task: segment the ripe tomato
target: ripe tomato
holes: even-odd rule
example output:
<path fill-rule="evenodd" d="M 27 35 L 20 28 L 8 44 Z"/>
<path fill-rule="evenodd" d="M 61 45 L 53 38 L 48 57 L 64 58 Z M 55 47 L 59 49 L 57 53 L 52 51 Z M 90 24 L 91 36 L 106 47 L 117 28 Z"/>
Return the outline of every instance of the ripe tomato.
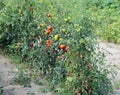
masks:
<path fill-rule="evenodd" d="M 68 51 L 65 49 L 63 49 L 62 54 L 63 54 Z"/>
<path fill-rule="evenodd" d="M 34 43 L 32 43 L 34 42 L 30 43 L 30 47 L 34 47 Z"/>
<path fill-rule="evenodd" d="M 50 30 L 45 30 L 45 33 L 49 35 L 52 31 Z"/>
<path fill-rule="evenodd" d="M 46 46 L 49 47 L 50 47 L 50 44 L 46 43 Z"/>
<path fill-rule="evenodd" d="M 45 33 L 49 35 L 52 31 L 52 26 L 51 25 L 49 26 L 48 27 L 46 31 L 45 29 Z"/>
<path fill-rule="evenodd" d="M 53 29 L 51 25 L 49 26 L 48 26 L 47 30 L 51 30 L 51 33 Z"/>
<path fill-rule="evenodd" d="M 66 45 L 60 45 L 60 49 L 66 49 Z"/>
<path fill-rule="evenodd" d="M 47 40 L 46 42 L 46 46 L 49 47 L 51 46 L 52 42 L 52 40 Z"/>

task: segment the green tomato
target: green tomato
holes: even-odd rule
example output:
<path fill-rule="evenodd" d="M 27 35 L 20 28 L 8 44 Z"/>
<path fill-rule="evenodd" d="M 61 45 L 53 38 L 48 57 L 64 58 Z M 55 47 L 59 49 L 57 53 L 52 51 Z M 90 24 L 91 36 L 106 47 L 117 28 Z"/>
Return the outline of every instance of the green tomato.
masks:
<path fill-rule="evenodd" d="M 71 18 L 69 17 L 68 17 L 64 19 L 65 22 L 69 22 Z"/>
<path fill-rule="evenodd" d="M 66 33 L 67 31 L 64 27 L 62 30 L 63 33 Z"/>
<path fill-rule="evenodd" d="M 60 43 L 63 43 L 64 42 L 63 38 L 58 39 L 60 40 Z"/>
<path fill-rule="evenodd" d="M 69 20 L 72 18 L 70 17 L 66 18 Z"/>
<path fill-rule="evenodd" d="M 58 41 L 59 40 L 59 36 L 57 35 L 55 35 L 54 38 L 55 41 Z"/>
<path fill-rule="evenodd" d="M 30 77 L 35 78 L 35 75 L 33 75 Z"/>
<path fill-rule="evenodd" d="M 66 22 L 68 22 L 68 19 L 66 18 L 63 20 Z"/>

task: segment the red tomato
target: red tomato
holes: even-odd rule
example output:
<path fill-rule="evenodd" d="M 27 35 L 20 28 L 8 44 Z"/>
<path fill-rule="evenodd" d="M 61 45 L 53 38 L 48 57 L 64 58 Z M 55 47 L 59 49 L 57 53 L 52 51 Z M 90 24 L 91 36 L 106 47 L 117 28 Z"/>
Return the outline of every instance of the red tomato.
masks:
<path fill-rule="evenodd" d="M 64 49 L 62 50 L 66 49 L 66 45 L 60 45 L 60 49 Z"/>
<path fill-rule="evenodd" d="M 49 35 L 52 31 L 50 30 L 45 30 L 45 33 Z"/>
<path fill-rule="evenodd" d="M 68 51 L 65 49 L 63 49 L 62 54 L 63 54 Z"/>
<path fill-rule="evenodd" d="M 52 33 L 52 29 L 53 30 L 51 25 L 49 26 L 48 26 L 47 30 L 50 30 Z"/>
<path fill-rule="evenodd" d="M 46 42 L 46 46 L 49 47 L 51 46 L 52 42 L 52 40 L 47 40 Z"/>
<path fill-rule="evenodd" d="M 30 47 L 34 47 L 34 43 L 32 43 L 34 42 L 30 43 Z"/>

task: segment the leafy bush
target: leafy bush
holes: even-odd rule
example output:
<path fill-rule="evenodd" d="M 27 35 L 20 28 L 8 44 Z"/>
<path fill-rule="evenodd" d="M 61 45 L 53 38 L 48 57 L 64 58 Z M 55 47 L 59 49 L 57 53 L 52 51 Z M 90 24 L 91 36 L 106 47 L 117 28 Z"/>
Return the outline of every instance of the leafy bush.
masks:
<path fill-rule="evenodd" d="M 73 6 L 73 2 L 65 0 L 63 3 L 52 1 L 47 0 L 43 2 L 43 0 L 29 1 L 31 0 L 20 0 L 22 1 L 11 2 L 13 1 L 7 2 L 3 2 L 5 6 L 1 9 L 2 15 L 0 16 L 2 19 L 0 22 L 0 26 L 2 26 L 0 30 L 1 35 L 0 40 L 0 45 L 5 48 L 8 52 L 12 54 L 17 55 L 21 58 L 21 63 L 24 64 L 24 69 L 29 69 L 32 73 L 29 75 L 34 75 L 34 78 L 42 74 L 47 76 L 47 78 L 50 82 L 52 87 L 58 92 L 63 95 L 80 95 L 78 94 L 87 95 L 105 95 L 111 91 L 112 87 L 110 80 L 108 78 L 109 71 L 105 69 L 104 57 L 97 46 L 98 43 L 94 34 L 96 24 L 97 24 L 95 19 L 91 19 L 87 13 L 81 14 L 84 10 L 79 11 L 81 12 L 75 12 L 74 7 L 79 5 L 77 1 L 75 2 L 76 6 Z M 68 6 L 65 11 L 62 3 L 66 4 Z M 70 13 L 69 7 L 73 8 L 74 11 Z M 82 15 L 76 15 L 79 13 Z M 5 19 L 3 19 L 3 14 L 4 16 Z M 14 5 L 15 6 L 11 6 L 11 4 Z M 24 76 L 22 79 L 24 80 Z"/>
<path fill-rule="evenodd" d="M 119 26 L 120 19 L 119 21 L 120 15 L 119 17 L 120 10 L 119 12 L 120 5 L 120 1 L 118 0 L 94 0 L 94 2 L 90 1 L 89 3 L 88 0 L 85 0 L 85 2 L 83 1 L 84 2 L 83 6 L 86 6 L 86 8 L 89 13 L 90 15 L 91 13 L 92 18 L 97 20 L 99 23 L 99 24 L 96 28 L 98 35 L 102 40 L 106 40 L 110 42 L 119 43 L 120 43 L 120 33 L 118 25 Z"/>

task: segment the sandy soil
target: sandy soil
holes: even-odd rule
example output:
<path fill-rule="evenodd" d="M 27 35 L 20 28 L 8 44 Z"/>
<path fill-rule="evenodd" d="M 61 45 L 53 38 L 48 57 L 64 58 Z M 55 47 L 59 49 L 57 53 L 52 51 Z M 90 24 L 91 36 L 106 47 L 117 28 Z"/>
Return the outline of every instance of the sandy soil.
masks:
<path fill-rule="evenodd" d="M 48 92 L 46 93 L 41 92 L 40 88 L 41 89 L 42 88 L 47 89 L 47 87 L 35 85 L 32 81 L 31 83 L 31 87 L 24 87 L 19 85 L 11 84 L 11 81 L 12 83 L 15 76 L 16 76 L 17 70 L 17 69 L 13 63 L 12 65 L 12 62 L 6 58 L 1 55 L 0 56 L 0 88 L 1 86 L 4 91 L 5 92 L 1 95 L 53 95 L 53 93 L 48 90 Z M 103 42 L 99 44 L 101 45 L 100 46 L 105 53 L 106 51 L 105 55 L 106 53 L 106 63 L 112 64 L 118 66 L 116 67 L 120 67 L 120 45 L 116 45 L 112 43 Z M 117 70 L 117 74 L 114 80 L 116 81 L 120 81 L 120 70 Z M 115 89 L 115 90 L 114 94 L 110 94 L 113 95 L 120 95 L 120 89 Z M 32 94 L 33 93 L 35 94 Z"/>
<path fill-rule="evenodd" d="M 102 49 L 102 51 L 104 51 L 106 56 L 105 60 L 106 58 L 106 63 L 108 63 L 112 65 L 114 65 L 118 68 L 116 68 L 117 74 L 113 80 L 114 83 L 118 82 L 119 83 L 120 83 L 120 44 L 117 44 L 117 45 L 113 43 L 103 42 L 102 43 L 101 41 L 100 46 Z M 119 86 L 119 88 L 115 89 L 115 90 L 114 94 L 110 94 L 113 95 L 120 95 L 120 85 Z"/>
<path fill-rule="evenodd" d="M 31 87 L 25 87 L 18 85 L 14 84 L 13 81 L 16 76 L 18 70 L 17 69 L 13 63 L 12 65 L 12 62 L 6 58 L 1 55 L 0 56 L 0 88 L 2 88 L 4 92 L 3 93 L 2 95 L 53 95 L 52 92 L 51 93 L 47 87 L 43 85 L 44 86 L 39 86 L 35 84 L 33 83 L 35 82 L 31 82 Z M 43 90 L 47 91 L 46 93 L 40 92 Z"/>

